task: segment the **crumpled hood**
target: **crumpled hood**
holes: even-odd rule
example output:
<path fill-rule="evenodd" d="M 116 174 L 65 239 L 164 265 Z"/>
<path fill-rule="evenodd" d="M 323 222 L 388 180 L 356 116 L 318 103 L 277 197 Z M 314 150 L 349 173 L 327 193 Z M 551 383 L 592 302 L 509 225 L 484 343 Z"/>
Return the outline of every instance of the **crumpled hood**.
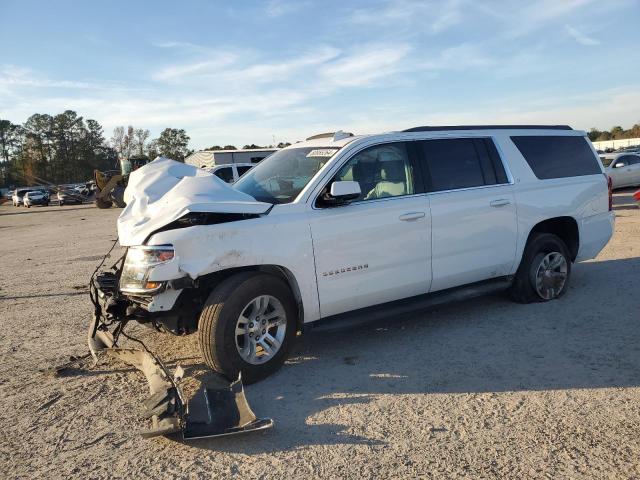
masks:
<path fill-rule="evenodd" d="M 119 241 L 122 246 L 141 245 L 151 233 L 191 212 L 232 213 L 261 214 L 267 212 L 272 204 L 256 201 L 253 197 L 234 189 L 216 176 L 199 168 L 159 156 L 154 161 L 131 173 L 124 196 L 127 206 L 120 215 L 117 222 Z"/>

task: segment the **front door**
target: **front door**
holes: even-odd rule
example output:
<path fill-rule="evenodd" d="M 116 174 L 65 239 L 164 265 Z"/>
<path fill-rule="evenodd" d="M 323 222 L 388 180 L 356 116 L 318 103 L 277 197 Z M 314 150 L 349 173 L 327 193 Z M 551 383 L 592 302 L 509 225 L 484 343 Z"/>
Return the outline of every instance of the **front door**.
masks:
<path fill-rule="evenodd" d="M 359 182 L 362 194 L 357 200 L 348 205 L 328 208 L 316 203 L 309 213 L 309 218 L 314 250 L 316 273 L 321 316 L 325 317 L 360 308 L 421 294 L 428 292 L 431 278 L 430 263 L 431 240 L 429 202 L 416 179 L 416 169 L 403 141 L 371 147 L 355 154 L 340 170 L 332 180 L 351 180 Z"/>

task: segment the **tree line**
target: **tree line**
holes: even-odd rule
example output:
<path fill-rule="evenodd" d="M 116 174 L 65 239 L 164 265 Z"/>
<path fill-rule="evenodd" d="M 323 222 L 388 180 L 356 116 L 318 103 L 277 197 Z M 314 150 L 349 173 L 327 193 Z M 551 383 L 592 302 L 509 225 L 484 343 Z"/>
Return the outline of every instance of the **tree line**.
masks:
<path fill-rule="evenodd" d="M 23 124 L 15 124 L 9 120 L 0 119 L 0 187 L 9 187 L 47 183 L 58 184 L 82 182 L 92 178 L 94 169 L 101 170 L 119 170 L 119 160 L 137 157 L 145 157 L 152 159 L 160 155 L 181 161 L 190 153 L 188 146 L 190 138 L 183 129 L 165 128 L 157 139 L 150 139 L 149 129 L 116 127 L 111 138 L 106 141 L 102 125 L 94 119 L 85 119 L 72 110 L 66 110 L 65 112 L 55 115 L 37 113 L 28 118 Z"/>
<path fill-rule="evenodd" d="M 602 141 L 623 139 L 636 138 L 640 138 L 640 124 L 634 124 L 631 128 L 626 130 L 619 126 L 614 126 L 610 131 L 604 130 L 603 131 L 593 128 L 587 133 L 591 141 Z"/>
<path fill-rule="evenodd" d="M 279 148 L 284 148 L 292 144 L 288 142 L 281 142 L 276 145 L 261 146 L 254 144 L 248 144 L 243 146 L 242 149 L 257 149 L 276 148 L 281 149 Z M 223 146 L 216 145 L 203 149 L 208 151 L 225 150 L 238 150 L 237 146 L 231 145 L 227 145 Z"/>

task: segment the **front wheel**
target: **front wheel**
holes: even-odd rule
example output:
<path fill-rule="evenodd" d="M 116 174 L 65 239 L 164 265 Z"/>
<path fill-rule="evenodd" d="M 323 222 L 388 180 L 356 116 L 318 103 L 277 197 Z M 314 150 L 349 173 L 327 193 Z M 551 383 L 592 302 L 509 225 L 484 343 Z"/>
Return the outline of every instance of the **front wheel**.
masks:
<path fill-rule="evenodd" d="M 200 315 L 198 328 L 200 347 L 205 361 L 209 367 L 222 374 L 230 380 L 235 380 L 240 372 L 244 383 L 249 384 L 265 378 L 279 369 L 284 362 L 295 341 L 297 326 L 297 307 L 292 294 L 287 284 L 279 278 L 271 275 L 252 272 L 245 272 L 233 276 L 224 281 L 211 292 Z"/>
<path fill-rule="evenodd" d="M 510 292 L 513 299 L 520 303 L 544 302 L 558 298 L 566 293 L 571 272 L 571 258 L 567 247 L 563 240 L 554 234 L 542 233 L 532 234 L 527 244 Z"/>

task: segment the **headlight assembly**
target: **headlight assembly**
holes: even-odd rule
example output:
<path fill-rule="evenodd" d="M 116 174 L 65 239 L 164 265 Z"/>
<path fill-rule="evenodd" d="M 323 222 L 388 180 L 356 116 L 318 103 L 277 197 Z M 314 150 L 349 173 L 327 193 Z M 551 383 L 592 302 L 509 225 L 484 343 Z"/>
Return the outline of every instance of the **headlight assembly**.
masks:
<path fill-rule="evenodd" d="M 174 258 L 174 248 L 170 245 L 164 245 L 162 246 L 143 246 L 129 247 L 124 264 L 120 279 L 120 291 L 127 293 L 135 293 L 140 294 L 156 292 L 163 287 L 163 282 L 149 281 L 148 278 L 154 266 L 167 262 Z"/>

